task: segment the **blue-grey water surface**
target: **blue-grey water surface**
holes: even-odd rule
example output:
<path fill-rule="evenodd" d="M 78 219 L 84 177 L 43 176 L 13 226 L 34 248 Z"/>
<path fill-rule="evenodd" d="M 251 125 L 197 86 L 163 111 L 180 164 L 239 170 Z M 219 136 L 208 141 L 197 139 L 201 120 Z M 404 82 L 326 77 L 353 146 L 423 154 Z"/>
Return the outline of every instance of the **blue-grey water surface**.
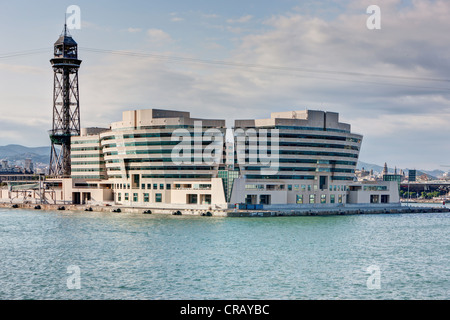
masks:
<path fill-rule="evenodd" d="M 281 299 L 285 300 L 314 299 L 448 299 L 450 295 L 450 213 L 340 216 L 321 217 L 227 218 L 148 215 L 137 214 L 0 209 L 0 299 L 164 299 L 168 300 L 257 299 Z M 372 275 L 366 271 L 371 265 L 379 268 L 380 289 L 368 287 L 368 279 Z M 80 271 L 80 289 L 69 288 L 67 280 L 73 275 L 68 266 L 77 266 Z"/>

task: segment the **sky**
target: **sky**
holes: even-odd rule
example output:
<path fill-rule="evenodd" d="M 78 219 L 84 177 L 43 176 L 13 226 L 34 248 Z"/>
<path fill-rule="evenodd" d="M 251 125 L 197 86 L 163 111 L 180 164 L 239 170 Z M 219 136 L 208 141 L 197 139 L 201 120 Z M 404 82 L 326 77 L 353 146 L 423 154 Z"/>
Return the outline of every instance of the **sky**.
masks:
<path fill-rule="evenodd" d="M 360 157 L 361 161 L 381 165 L 387 162 L 390 167 L 448 171 L 450 164 L 450 40 L 450 1 L 416 0 L 324 1 L 292 0 L 248 0 L 208 1 L 204 0 L 128 1 L 8 1 L 0 0 L 0 145 L 17 144 L 33 147 L 51 145 L 47 132 L 52 126 L 52 106 L 53 72 L 49 61 L 52 57 L 54 43 L 62 32 L 66 10 L 71 4 L 80 7 L 81 28 L 69 31 L 79 46 L 79 58 L 83 60 L 79 73 L 82 127 L 108 127 L 111 122 L 120 121 L 124 110 L 153 108 L 189 111 L 193 117 L 225 119 L 230 128 L 236 119 L 269 118 L 271 112 L 309 109 L 338 112 L 342 122 L 351 124 L 353 132 L 364 136 Z M 373 14 L 366 9 L 375 3 L 380 9 L 380 29 L 369 29 L 366 24 Z"/>

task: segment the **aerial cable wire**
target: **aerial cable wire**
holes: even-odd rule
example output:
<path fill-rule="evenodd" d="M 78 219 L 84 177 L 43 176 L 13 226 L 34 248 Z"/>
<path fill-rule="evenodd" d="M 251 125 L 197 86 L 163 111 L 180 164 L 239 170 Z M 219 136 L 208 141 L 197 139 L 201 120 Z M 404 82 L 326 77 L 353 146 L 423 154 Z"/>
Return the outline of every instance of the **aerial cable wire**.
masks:
<path fill-rule="evenodd" d="M 101 49 L 84 47 L 79 47 L 80 51 L 82 51 L 99 54 L 107 54 L 125 56 L 140 58 L 150 58 L 163 61 L 210 65 L 239 68 L 244 68 L 249 70 L 264 71 L 276 71 L 273 74 L 289 75 L 299 77 L 307 77 L 317 79 L 333 81 L 342 81 L 382 85 L 396 86 L 425 89 L 449 91 L 450 88 L 437 87 L 395 83 L 390 82 L 388 83 L 367 80 L 367 78 L 372 78 L 396 80 L 421 81 L 438 82 L 450 83 L 450 79 L 423 77 L 418 77 L 389 75 L 355 72 L 331 70 L 325 70 L 297 67 L 289 67 L 248 63 L 219 60 L 213 60 L 175 56 L 141 52 L 137 52 L 118 50 Z M 14 52 L 0 54 L 0 59 L 5 59 L 33 55 L 43 53 L 52 52 L 53 48 L 42 48 L 38 49 Z M 357 79 L 342 79 L 325 77 L 301 76 L 300 73 L 331 75 L 353 77 L 364 77 Z"/>

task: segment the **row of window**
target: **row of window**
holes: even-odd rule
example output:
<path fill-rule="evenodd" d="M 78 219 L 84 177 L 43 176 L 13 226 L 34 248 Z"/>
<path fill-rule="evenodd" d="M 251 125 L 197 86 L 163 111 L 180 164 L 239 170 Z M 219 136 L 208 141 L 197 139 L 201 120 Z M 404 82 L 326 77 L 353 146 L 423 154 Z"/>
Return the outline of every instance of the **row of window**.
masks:
<path fill-rule="evenodd" d="M 103 158 L 103 154 L 101 153 L 97 153 L 95 154 L 77 154 L 71 154 L 71 158 L 73 159 L 90 158 Z"/>
<path fill-rule="evenodd" d="M 331 152 L 309 151 L 287 150 L 279 150 L 273 154 L 286 155 L 305 155 L 320 156 L 339 157 L 358 158 L 358 154 L 356 153 L 345 153 Z M 271 155 L 272 153 L 270 149 L 266 150 L 264 150 L 264 154 L 262 155 Z M 248 159 L 249 149 L 245 149 L 245 155 L 247 161 Z"/>
<path fill-rule="evenodd" d="M 302 134 L 298 134 L 284 133 L 280 132 L 278 136 L 280 139 L 283 138 L 304 139 L 308 139 L 325 140 L 344 141 L 349 142 L 356 143 L 360 144 L 362 141 L 361 139 L 342 136 L 330 136 L 324 135 Z M 270 134 L 267 135 L 270 136 Z"/>
<path fill-rule="evenodd" d="M 361 143 L 361 139 L 337 136 L 333 136 L 301 133 L 297 134 L 284 133 L 280 133 L 279 136 L 282 137 L 286 137 L 312 139 L 325 139 L 346 141 L 358 143 Z M 143 133 L 116 135 L 106 136 L 102 138 L 102 141 L 108 140 L 123 139 L 151 138 L 154 137 L 171 137 L 173 133 L 169 132 L 164 133 Z M 306 127 L 284 126 L 276 126 L 274 127 L 266 127 L 268 128 L 261 127 L 257 129 L 268 129 L 291 130 L 304 130 L 319 131 L 332 132 L 351 133 L 346 130 L 332 129 L 326 128 L 324 131 L 324 128 Z M 185 128 L 187 129 L 195 127 L 191 126 L 166 126 L 162 127 L 154 126 L 148 127 L 138 127 L 138 130 L 172 129 Z M 212 127 L 203 127 L 203 129 L 214 128 Z M 120 128 L 120 130 L 124 130 L 124 128 Z M 134 130 L 137 128 L 129 128 Z"/>
<path fill-rule="evenodd" d="M 209 190 L 213 187 L 212 186 L 211 184 L 174 184 L 173 187 L 176 189 L 203 190 Z M 151 184 L 147 183 L 143 183 L 141 184 L 140 185 L 140 189 L 145 190 L 170 190 L 172 189 L 172 185 L 170 184 L 155 183 Z M 127 183 L 117 183 L 113 185 L 114 188 L 119 190 L 126 189 L 131 189 L 131 184 Z"/>
<path fill-rule="evenodd" d="M 256 128 L 244 128 L 247 129 L 269 129 L 290 130 L 299 130 L 318 131 L 338 132 L 345 133 L 350 133 L 350 131 L 346 130 L 329 128 L 319 127 L 313 127 L 295 126 L 278 125 L 274 126 L 264 126 Z"/>
<path fill-rule="evenodd" d="M 197 171 L 202 170 L 211 171 L 215 169 L 213 167 L 203 166 L 198 167 L 196 166 L 179 166 L 173 165 L 175 166 L 163 166 L 141 167 L 132 167 L 126 166 L 125 169 L 127 171 L 141 171 L 162 170 L 193 170 Z M 110 167 L 109 166 L 108 171 L 119 171 L 123 170 L 122 168 L 118 167 Z"/>
<path fill-rule="evenodd" d="M 106 163 L 105 161 L 72 161 L 71 164 L 72 166 L 83 165 L 102 165 Z"/>
<path fill-rule="evenodd" d="M 296 195 L 296 203 L 299 204 L 305 204 L 309 203 L 310 204 L 315 204 L 317 200 L 318 201 L 320 200 L 320 204 L 324 204 L 328 203 L 327 200 L 327 195 L 323 194 L 318 197 L 314 194 L 309 195 L 309 197 L 299 194 L 300 195 Z M 343 203 L 345 195 L 337 195 L 337 199 L 335 194 L 331 194 L 329 197 L 329 203 L 333 204 L 336 203 Z"/>
<path fill-rule="evenodd" d="M 107 179 L 106 176 L 102 175 L 79 175 L 81 176 L 76 175 L 72 175 L 72 179 L 89 180 L 103 180 Z"/>
<path fill-rule="evenodd" d="M 142 183 L 144 184 L 140 184 L 140 189 L 145 190 L 171 190 L 171 184 L 160 184 L 156 183 L 152 184 L 146 184 Z M 114 188 L 117 189 L 131 189 L 131 184 L 127 183 L 116 183 L 118 184 L 114 184 Z"/>
<path fill-rule="evenodd" d="M 106 170 L 103 168 L 72 168 L 71 171 L 74 172 L 102 172 Z"/>
<path fill-rule="evenodd" d="M 159 126 L 153 125 L 155 126 L 144 126 L 130 127 L 126 128 L 122 127 L 117 129 L 113 129 L 112 131 L 134 130 L 164 130 L 185 129 L 193 129 L 197 128 L 193 125 L 165 125 Z M 202 125 L 203 130 L 204 129 L 218 129 L 218 127 L 214 126 L 210 126 Z M 105 139 L 110 138 L 114 139 L 115 136 L 108 136 L 106 137 L 102 139 Z M 226 129 L 223 127 L 221 127 L 221 129 Z"/>
<path fill-rule="evenodd" d="M 363 189 L 365 191 L 387 191 L 387 186 L 364 186 Z"/>
<path fill-rule="evenodd" d="M 162 201 L 162 194 L 160 193 L 156 193 L 154 196 L 154 202 L 157 203 L 161 203 Z M 143 202 L 147 203 L 150 202 L 150 194 L 148 193 L 144 193 L 143 196 Z M 132 198 L 131 200 L 134 202 L 139 202 L 139 195 L 138 193 L 134 193 L 132 194 Z M 124 193 L 123 201 L 130 201 L 130 195 L 129 193 Z M 117 200 L 118 202 L 122 202 L 122 193 L 117 193 Z"/>
<path fill-rule="evenodd" d="M 311 189 L 311 185 L 288 185 L 287 188 L 288 191 L 311 191 L 312 189 L 315 191 L 319 190 L 317 185 L 313 185 Z M 343 191 L 347 191 L 349 190 L 349 186 L 343 185 L 330 185 L 328 189 L 330 190 L 328 191 L 333 191 L 338 192 Z"/>
<path fill-rule="evenodd" d="M 359 147 L 355 146 L 348 145 L 332 144 L 317 143 L 295 142 L 282 142 L 276 141 L 280 147 L 293 147 L 324 148 L 343 149 L 354 150 L 359 151 Z M 269 141 L 268 141 L 263 145 L 269 147 L 273 144 Z M 245 145 L 249 146 L 251 145 L 249 141 L 246 141 Z"/>
<path fill-rule="evenodd" d="M 254 184 L 249 184 L 245 185 L 245 190 L 285 190 L 285 185 L 274 185 Z M 310 185 L 301 184 L 303 185 L 296 184 L 294 185 L 290 184 L 288 185 L 287 186 L 287 190 L 290 191 L 304 191 L 302 192 L 311 191 L 317 191 L 318 189 L 318 185 Z M 343 191 L 348 191 L 349 187 L 345 185 L 330 185 L 328 189 L 330 190 L 328 191 L 334 191 L 338 192 Z"/>
<path fill-rule="evenodd" d="M 111 143 L 113 142 L 103 144 L 103 147 L 109 148 L 124 147 L 129 147 L 150 146 L 175 146 L 181 143 L 178 141 L 163 141 L 159 140 L 157 141 L 147 141 L 139 142 L 117 143 Z M 211 145 L 211 141 L 200 141 L 196 143 L 206 146 Z M 191 141 L 191 146 L 195 146 L 195 141 Z"/>
<path fill-rule="evenodd" d="M 271 180 L 275 179 L 280 180 L 315 180 L 315 176 L 309 176 L 301 175 L 303 176 L 293 175 L 246 175 L 244 176 L 248 179 L 255 179 L 260 180 L 260 179 L 264 180 L 267 179 Z M 353 176 L 331 176 L 330 179 L 334 181 L 353 181 Z"/>
<path fill-rule="evenodd" d="M 95 147 L 72 147 L 71 150 L 74 151 L 97 151 L 102 149 L 101 147 L 97 146 Z"/>
<path fill-rule="evenodd" d="M 100 143 L 100 141 L 98 140 L 73 140 L 72 139 L 71 144 L 85 144 Z"/>
<path fill-rule="evenodd" d="M 144 179 L 211 179 L 213 175 L 209 174 L 156 174 L 152 175 L 142 175 L 143 180 Z"/>
<path fill-rule="evenodd" d="M 115 140 L 136 139 L 145 138 L 170 138 L 174 136 L 172 132 L 163 132 L 159 133 L 138 133 L 126 134 L 115 136 L 107 136 L 103 138 L 102 137 L 102 141 Z M 194 132 L 190 132 L 192 137 L 193 135 L 194 137 Z M 204 130 L 207 127 L 203 127 Z M 120 129 L 123 130 L 123 128 Z M 150 128 L 153 129 L 155 128 Z M 202 134 L 204 133 L 203 131 Z"/>
<path fill-rule="evenodd" d="M 317 168 L 311 167 L 307 168 L 303 167 L 280 167 L 279 166 L 278 171 L 293 172 L 299 171 L 308 172 L 324 172 L 345 173 L 354 173 L 354 169 L 329 168 Z M 260 166 L 256 167 L 244 167 L 243 169 L 247 171 L 257 171 L 262 170 Z"/>
<path fill-rule="evenodd" d="M 280 163 L 292 163 L 315 164 L 341 165 L 356 166 L 358 162 L 351 161 L 329 160 L 305 159 L 286 159 L 282 158 L 277 160 Z M 104 161 L 107 163 L 119 163 L 123 162 L 128 163 L 164 162 L 174 163 L 172 158 L 140 158 L 138 159 L 126 159 L 122 160 L 118 159 L 111 159 Z M 191 160 L 194 164 L 195 159 L 191 156 Z M 190 160 L 187 157 L 186 160 Z"/>

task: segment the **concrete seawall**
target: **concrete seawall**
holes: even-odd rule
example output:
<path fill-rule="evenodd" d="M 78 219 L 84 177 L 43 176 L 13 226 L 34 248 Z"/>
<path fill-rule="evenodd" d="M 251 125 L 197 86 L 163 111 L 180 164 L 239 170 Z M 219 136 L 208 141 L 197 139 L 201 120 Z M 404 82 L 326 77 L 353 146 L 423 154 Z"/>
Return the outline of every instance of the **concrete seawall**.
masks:
<path fill-rule="evenodd" d="M 412 214 L 427 213 L 446 212 L 450 212 L 450 208 L 409 207 L 387 208 L 375 208 L 373 209 L 365 207 L 360 209 L 348 209 L 342 208 L 338 209 L 316 210 L 301 210 L 279 211 L 244 211 L 228 212 L 227 217 L 272 217 L 295 216 L 325 216 L 348 215 L 373 214 Z"/>
<path fill-rule="evenodd" d="M 140 214 L 160 214 L 175 215 L 198 216 L 233 217 L 274 217 L 297 216 L 322 216 L 345 215 L 374 214 L 414 214 L 423 213 L 450 212 L 450 208 L 440 207 L 407 207 L 403 206 L 379 207 L 362 206 L 358 208 L 354 206 L 348 208 L 346 207 L 315 209 L 307 208 L 301 210 L 297 208 L 294 210 L 283 209 L 279 210 L 236 210 L 232 209 L 224 210 L 190 210 L 182 209 L 178 210 L 174 209 L 148 208 L 116 206 L 100 206 L 78 205 L 33 204 L 29 204 L 20 203 L 16 204 L 6 203 L 0 203 L 0 207 L 14 209 L 42 210 L 53 211 L 61 210 L 79 212 L 83 211 L 90 212 L 118 212 Z"/>

